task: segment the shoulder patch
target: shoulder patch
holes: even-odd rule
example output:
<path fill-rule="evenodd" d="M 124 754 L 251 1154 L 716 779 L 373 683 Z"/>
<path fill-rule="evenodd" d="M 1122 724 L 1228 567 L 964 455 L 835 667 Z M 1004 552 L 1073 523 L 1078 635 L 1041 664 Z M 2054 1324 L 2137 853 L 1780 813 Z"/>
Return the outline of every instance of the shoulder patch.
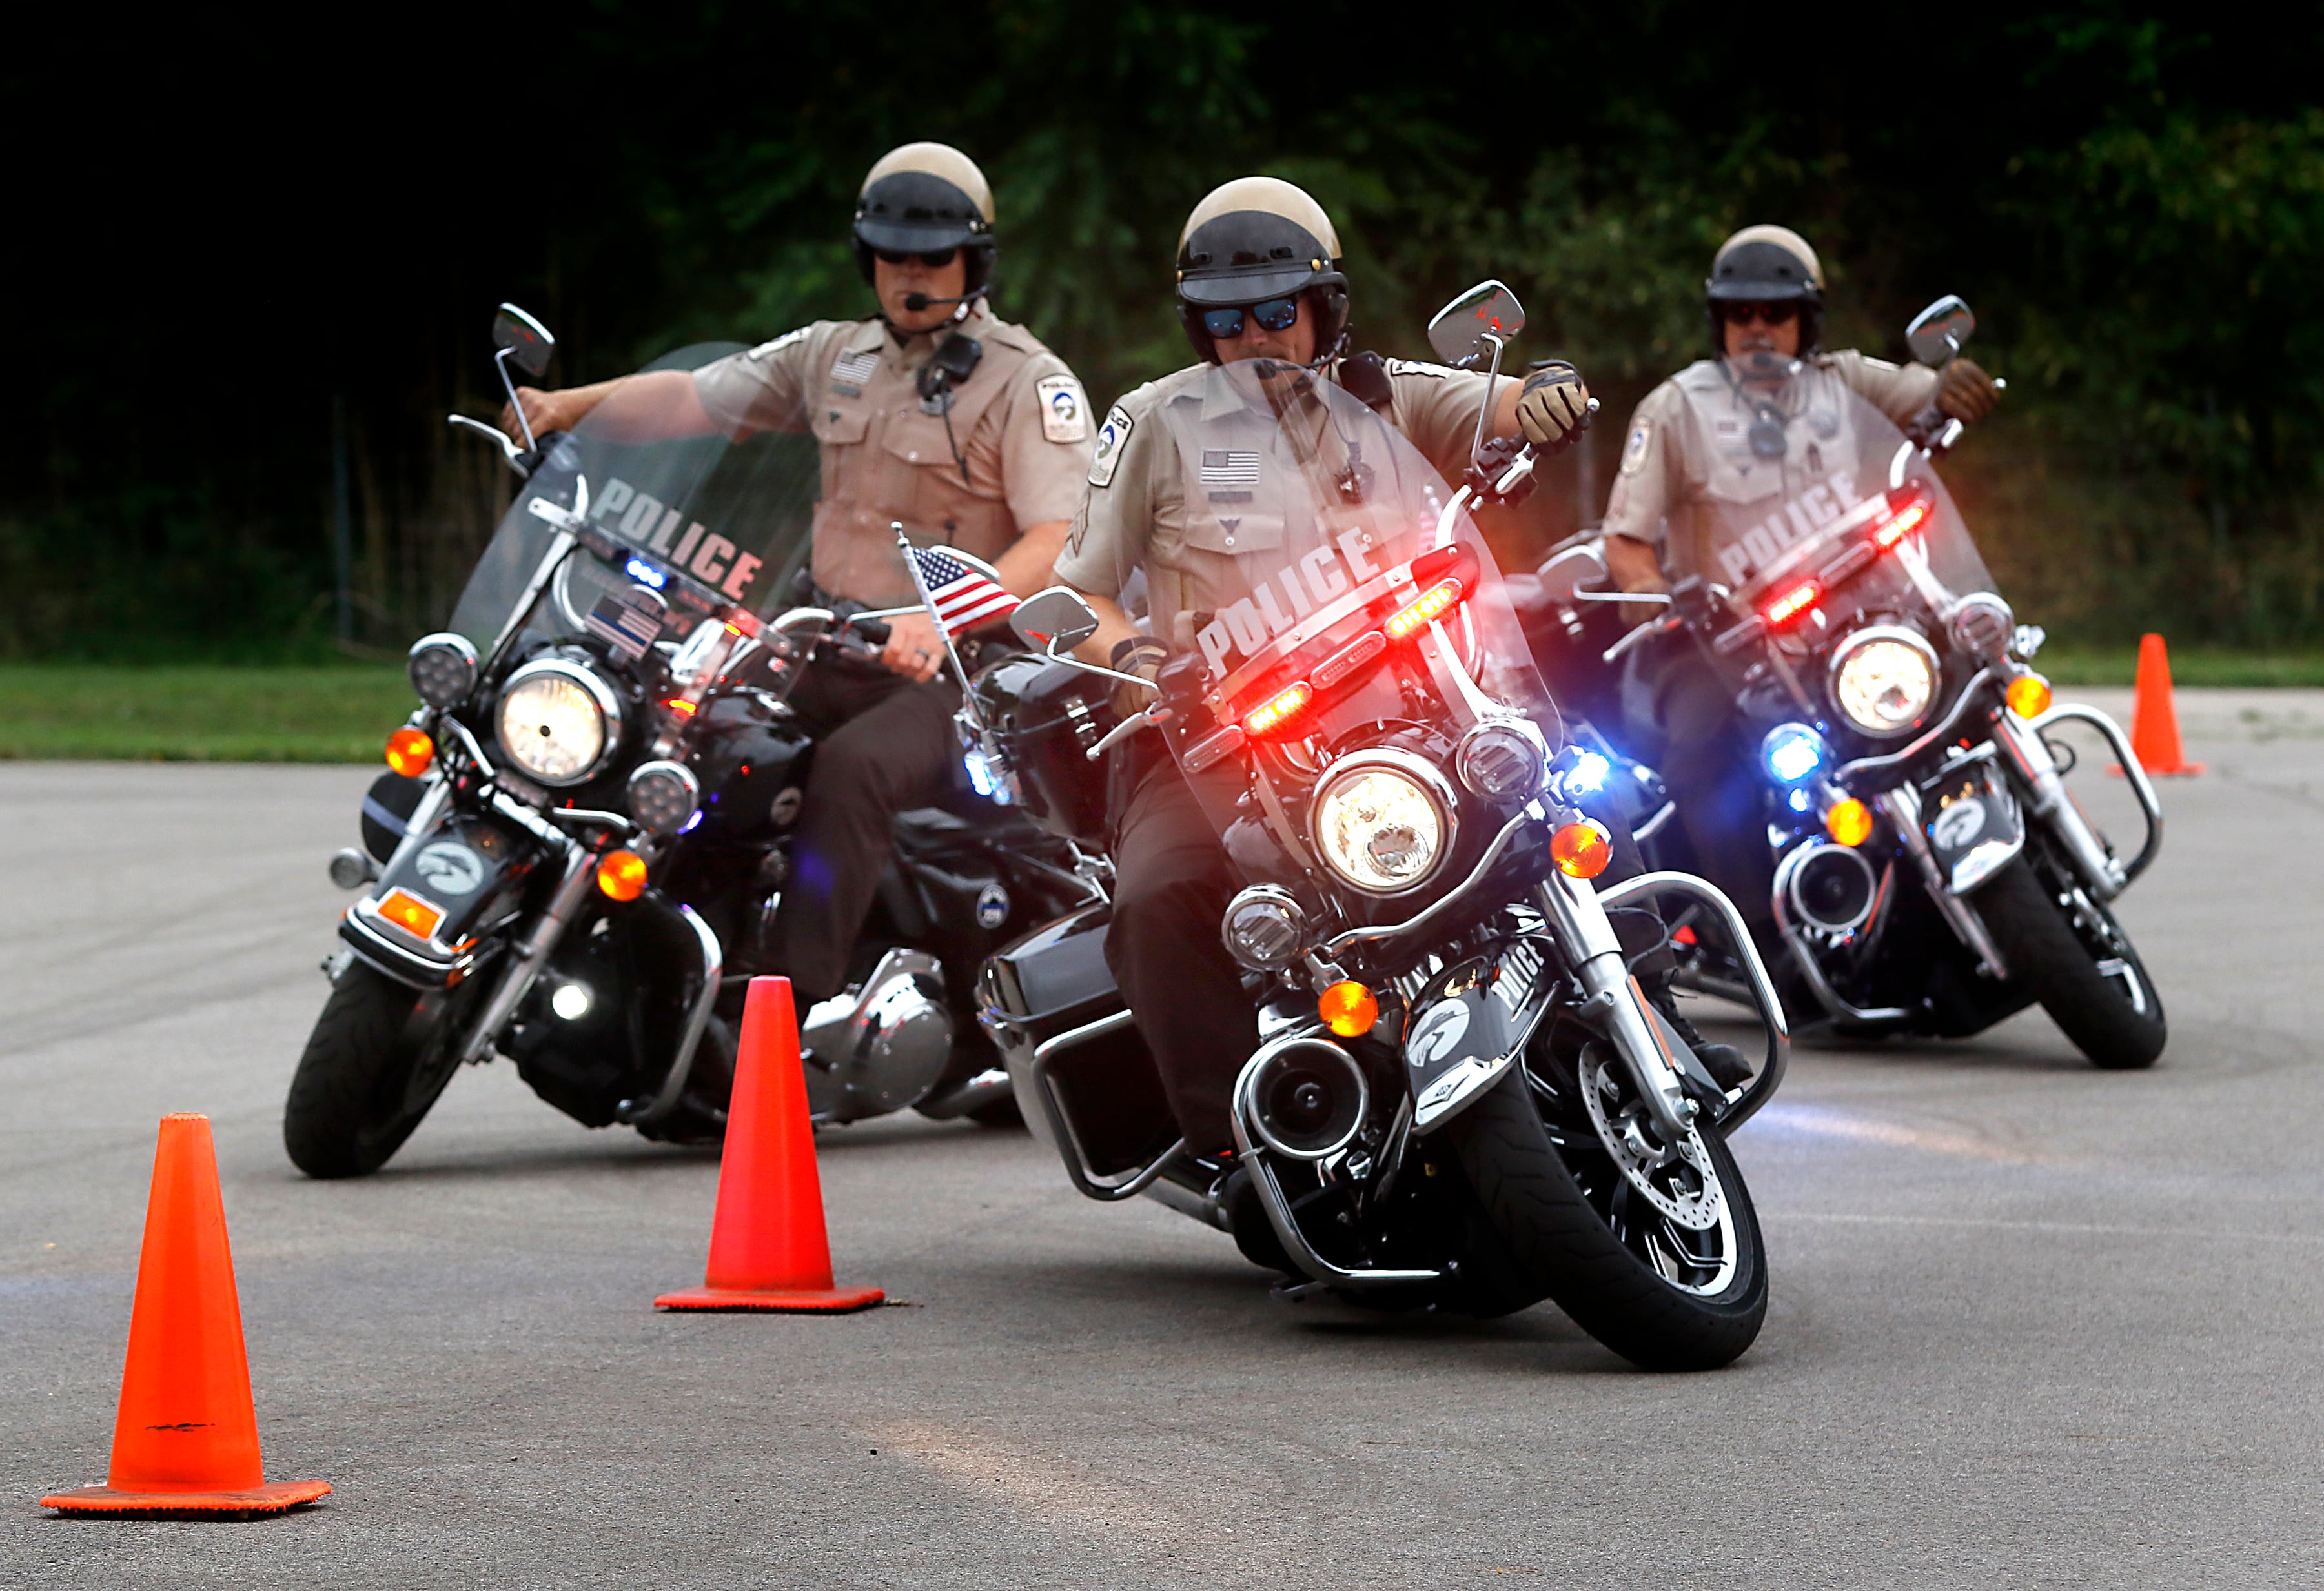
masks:
<path fill-rule="evenodd" d="M 1449 367 L 1434 363 L 1389 358 L 1385 363 L 1389 375 L 1415 375 L 1441 380 L 1452 373 Z"/>
<path fill-rule="evenodd" d="M 756 346 L 748 351 L 746 357 L 752 362 L 761 361 L 805 339 L 813 328 L 809 326 L 803 326 L 787 333 L 777 338 Z"/>
<path fill-rule="evenodd" d="M 1136 422 L 1124 407 L 1118 403 L 1111 408 L 1098 431 L 1087 483 L 1095 488 L 1109 488 L 1122 451 Z"/>
<path fill-rule="evenodd" d="M 1640 418 L 1636 420 L 1626 442 L 1619 474 L 1625 476 L 1635 474 L 1642 468 L 1651 442 L 1652 423 L 1649 419 Z"/>
<path fill-rule="evenodd" d="M 1044 377 L 1037 382 L 1036 391 L 1041 411 L 1044 439 L 1051 443 L 1079 444 L 1088 439 L 1087 404 L 1079 382 L 1070 373 Z"/>

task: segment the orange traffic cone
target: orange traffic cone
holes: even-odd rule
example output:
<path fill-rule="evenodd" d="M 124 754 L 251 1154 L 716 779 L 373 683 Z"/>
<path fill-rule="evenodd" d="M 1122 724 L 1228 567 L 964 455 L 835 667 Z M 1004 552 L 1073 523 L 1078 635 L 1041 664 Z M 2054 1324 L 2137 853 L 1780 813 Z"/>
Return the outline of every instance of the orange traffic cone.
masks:
<path fill-rule="evenodd" d="M 42 1505 L 69 1513 L 243 1518 L 280 1513 L 329 1493 L 323 1480 L 264 1483 L 242 1326 L 208 1118 L 198 1114 L 173 1114 L 161 1118 L 107 1484 L 43 1496 Z"/>
<path fill-rule="evenodd" d="M 2160 634 L 2149 632 L 2142 637 L 2135 682 L 2132 748 L 2145 772 L 2152 776 L 2190 776 L 2203 773 L 2206 765 L 2184 761 L 2177 722 L 2165 642 Z"/>
<path fill-rule="evenodd" d="M 655 1307 L 665 1310 L 845 1312 L 877 1305 L 886 1297 L 880 1287 L 835 1289 L 803 1078 L 791 988 L 787 978 L 759 977 L 748 988 L 704 1287 L 658 1296 Z"/>

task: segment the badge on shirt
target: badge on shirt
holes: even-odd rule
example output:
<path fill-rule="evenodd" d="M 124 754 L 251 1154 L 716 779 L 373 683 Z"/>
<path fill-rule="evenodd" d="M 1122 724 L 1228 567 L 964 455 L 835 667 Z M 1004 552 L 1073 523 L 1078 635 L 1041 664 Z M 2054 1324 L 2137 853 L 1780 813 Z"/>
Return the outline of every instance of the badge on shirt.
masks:
<path fill-rule="evenodd" d="M 1134 420 L 1121 406 L 1117 403 L 1111 410 L 1098 431 L 1088 482 L 1091 486 L 1100 488 L 1109 487 L 1121 453 L 1134 427 Z"/>
<path fill-rule="evenodd" d="M 1635 423 L 1626 443 L 1620 470 L 1622 475 L 1635 474 L 1643 466 L 1650 441 L 1652 422 L 1641 419 Z"/>
<path fill-rule="evenodd" d="M 1037 384 L 1037 393 L 1041 409 L 1044 438 L 1050 443 L 1078 444 L 1087 440 L 1086 401 L 1077 381 L 1070 375 L 1054 375 L 1041 379 Z"/>
<path fill-rule="evenodd" d="M 858 394 L 878 368 L 881 355 L 878 348 L 859 351 L 842 351 L 833 363 L 831 379 L 833 386 L 851 396 Z"/>

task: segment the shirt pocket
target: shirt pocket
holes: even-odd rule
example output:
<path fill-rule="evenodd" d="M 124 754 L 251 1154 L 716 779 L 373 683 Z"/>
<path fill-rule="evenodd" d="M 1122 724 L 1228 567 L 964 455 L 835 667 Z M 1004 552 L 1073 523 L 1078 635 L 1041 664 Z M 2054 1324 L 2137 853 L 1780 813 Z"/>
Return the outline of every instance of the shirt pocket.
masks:
<path fill-rule="evenodd" d="M 826 403 L 816 410 L 810 428 L 818 444 L 828 446 L 844 446 L 860 444 L 866 436 L 870 417 L 859 408 L 853 406 L 835 406 Z"/>
<path fill-rule="evenodd" d="M 1185 545 L 1199 551 L 1234 556 L 1279 552 L 1285 545 L 1286 520 L 1283 512 L 1264 508 L 1243 509 L 1225 504 L 1205 504 L 1188 512 L 1183 536 Z"/>

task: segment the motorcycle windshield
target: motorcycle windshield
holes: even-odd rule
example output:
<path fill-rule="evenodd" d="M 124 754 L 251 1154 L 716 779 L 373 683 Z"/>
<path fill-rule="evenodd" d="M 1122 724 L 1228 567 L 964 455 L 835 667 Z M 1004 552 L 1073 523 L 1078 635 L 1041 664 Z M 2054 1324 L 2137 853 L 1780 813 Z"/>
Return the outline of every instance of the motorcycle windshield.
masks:
<path fill-rule="evenodd" d="M 1176 452 L 1176 479 L 1157 483 L 1157 537 L 1178 539 L 1177 575 L 1153 588 L 1155 631 L 1178 642 L 1164 676 L 1171 712 L 1165 735 L 1231 854 L 1250 875 L 1257 854 L 1285 857 L 1301 872 L 1379 897 L 1416 896 L 1443 881 L 1460 810 L 1477 805 L 1454 773 L 1463 734 L 1488 722 L 1501 725 L 1521 764 L 1540 759 L 1559 741 L 1559 724 L 1490 554 L 1452 489 L 1388 420 L 1337 386 L 1294 367 L 1255 359 L 1218 367 L 1167 402 L 1155 418 Z M 1396 772 L 1369 784 L 1334 770 L 1369 751 L 1368 762 Z M 1237 824 L 1264 824 L 1274 845 L 1238 843 Z M 1417 799 L 1432 811 L 1382 816 L 1370 807 Z M 1538 770 L 1524 767 L 1524 788 L 1500 805 L 1522 805 Z"/>
<path fill-rule="evenodd" d="M 642 585 L 659 592 L 667 604 L 658 639 L 681 640 L 702 619 L 743 610 L 764 617 L 789 603 L 792 576 L 807 560 L 820 474 L 816 443 L 806 434 L 759 433 L 737 442 L 718 435 L 643 440 L 609 401 L 561 438 L 514 500 L 465 586 L 449 625 L 488 658 L 504 642 L 577 639 L 602 598 Z M 646 370 L 691 370 L 742 349 L 740 344 L 704 344 L 684 348 L 653 362 Z M 569 551 L 545 571 L 563 536 L 572 538 Z"/>
<path fill-rule="evenodd" d="M 1930 458 L 1882 411 L 1847 387 L 1834 372 L 1810 365 L 1754 407 L 1746 403 L 1716 447 L 1706 508 L 1703 575 L 1729 590 L 1739 618 L 1757 617 L 1788 651 L 1803 651 L 1860 616 L 1926 611 L 1941 618 L 1960 596 L 1992 589 L 1991 575 Z"/>

